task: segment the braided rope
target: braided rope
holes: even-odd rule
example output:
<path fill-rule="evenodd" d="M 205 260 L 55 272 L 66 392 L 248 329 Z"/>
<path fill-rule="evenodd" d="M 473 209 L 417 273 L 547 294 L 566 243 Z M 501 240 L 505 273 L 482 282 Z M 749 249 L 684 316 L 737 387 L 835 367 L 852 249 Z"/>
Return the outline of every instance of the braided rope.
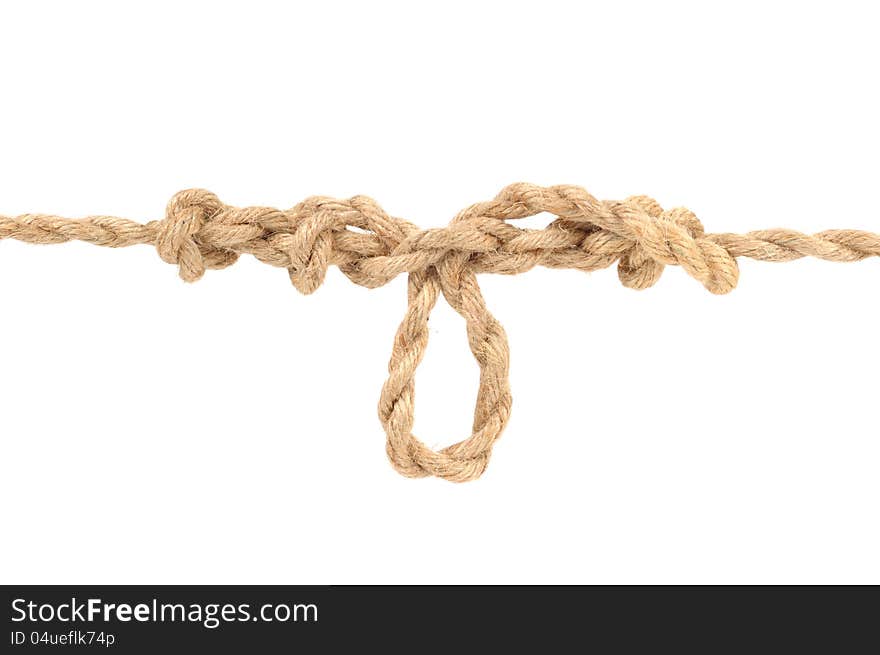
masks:
<path fill-rule="evenodd" d="M 737 256 L 766 261 L 789 261 L 807 256 L 846 263 L 880 255 L 880 235 L 856 230 L 829 230 L 812 236 L 781 228 L 743 234 L 706 234 L 700 221 L 687 208 L 664 210 L 652 199 L 641 195 L 618 202 L 600 201 L 578 186 L 541 187 L 523 183 L 507 186 L 491 201 L 475 204 L 460 212 L 446 228 L 424 230 L 386 213 L 371 199 L 360 195 L 347 200 L 313 196 L 289 210 L 260 207 L 231 207 L 206 190 L 184 190 L 170 199 L 164 219 L 143 224 L 116 217 L 96 216 L 75 220 L 47 215 L 0 216 L 0 237 L 41 244 L 78 240 L 112 248 L 152 243 L 164 261 L 178 265 L 180 278 L 192 283 L 208 270 L 230 266 L 243 252 L 288 271 L 292 282 L 301 293 L 313 293 L 322 283 L 329 266 L 335 265 L 355 283 L 371 288 L 381 286 L 403 273 L 408 273 L 408 308 L 397 332 L 378 409 L 387 437 L 387 453 L 395 469 L 409 477 L 432 475 L 459 482 L 475 479 L 485 470 L 493 446 L 506 425 L 511 407 L 508 373 L 509 351 L 504 329 L 486 308 L 476 278 L 477 273 L 519 274 L 537 266 L 594 271 L 618 262 L 619 279 L 627 288 L 644 289 L 656 283 L 666 265 L 679 265 L 714 294 L 731 292 L 738 280 Z M 439 451 L 431 450 L 412 434 L 414 411 L 414 375 L 428 344 L 428 318 L 440 294 L 466 321 L 469 346 L 481 369 L 472 436 Z M 506 221 L 543 212 L 552 213 L 558 218 L 543 230 L 521 229 Z"/>

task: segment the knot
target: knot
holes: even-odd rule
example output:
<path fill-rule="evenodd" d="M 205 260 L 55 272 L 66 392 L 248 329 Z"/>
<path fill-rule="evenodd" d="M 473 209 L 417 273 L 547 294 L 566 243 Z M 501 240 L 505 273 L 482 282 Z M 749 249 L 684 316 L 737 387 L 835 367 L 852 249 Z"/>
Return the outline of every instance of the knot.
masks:
<path fill-rule="evenodd" d="M 159 222 L 155 245 L 160 257 L 166 262 L 178 265 L 180 278 L 190 283 L 201 278 L 207 268 L 222 268 L 232 264 L 238 259 L 238 254 L 231 250 L 210 245 L 200 238 L 200 231 L 225 207 L 216 195 L 208 191 L 200 189 L 192 189 L 176 193 L 166 206 L 166 220 Z"/>
<path fill-rule="evenodd" d="M 655 284 L 666 265 L 677 264 L 714 293 L 726 293 L 735 286 L 739 272 L 734 257 L 706 233 L 694 213 L 682 207 L 666 211 L 653 199 L 638 195 L 621 202 L 598 201 L 581 188 L 568 186 L 546 188 L 518 183 L 503 190 L 494 200 L 473 205 L 460 212 L 446 228 L 421 229 L 402 219 L 391 216 L 369 198 L 358 196 L 345 200 L 314 196 L 287 210 L 264 207 L 234 207 L 223 204 L 213 193 L 198 189 L 179 192 L 168 203 L 165 220 L 148 225 L 161 259 L 178 265 L 180 276 L 187 281 L 197 281 L 208 268 L 222 268 L 235 262 L 239 254 L 250 254 L 267 263 L 286 268 L 295 287 L 303 293 L 312 293 L 322 284 L 329 266 L 335 265 L 354 282 L 372 289 L 408 273 L 408 307 L 396 335 L 378 410 L 387 437 L 386 452 L 396 470 L 409 477 L 435 476 L 457 482 L 473 480 L 484 472 L 494 445 L 507 423 L 512 405 L 508 379 L 509 353 L 505 330 L 487 309 L 477 282 L 477 272 L 521 273 L 537 265 L 592 271 L 617 263 L 620 280 L 629 288 L 642 289 Z M 434 451 L 413 434 L 415 375 L 427 347 L 429 316 L 441 293 L 465 320 L 469 345 L 481 371 L 471 436 Z M 510 221 L 544 212 L 555 214 L 558 219 L 541 231 L 513 226 Z"/>
<path fill-rule="evenodd" d="M 738 266 L 734 257 L 713 241 L 706 239 L 703 225 L 693 212 L 686 208 L 681 207 L 665 210 L 652 198 L 645 196 L 633 196 L 620 203 L 609 203 L 614 213 L 625 220 L 632 229 L 634 239 L 631 247 L 621 255 L 618 264 L 618 276 L 625 287 L 636 289 L 645 289 L 655 284 L 668 264 L 679 264 L 692 276 L 702 282 L 709 291 L 716 294 L 725 294 L 735 288 L 738 278 Z"/>

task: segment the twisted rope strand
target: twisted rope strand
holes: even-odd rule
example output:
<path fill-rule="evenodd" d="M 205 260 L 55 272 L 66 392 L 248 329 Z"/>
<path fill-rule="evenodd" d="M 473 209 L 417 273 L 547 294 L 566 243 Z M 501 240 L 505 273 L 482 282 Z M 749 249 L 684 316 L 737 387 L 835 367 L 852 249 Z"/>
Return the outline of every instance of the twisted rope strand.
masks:
<path fill-rule="evenodd" d="M 181 279 L 196 282 L 207 270 L 227 267 L 247 253 L 270 265 L 286 268 L 293 284 L 305 295 L 321 286 L 329 267 L 334 264 L 355 283 L 370 288 L 382 286 L 401 274 L 408 273 L 408 308 L 395 337 L 386 380 L 377 410 L 387 436 L 386 451 L 394 467 L 405 476 L 418 477 L 432 475 L 458 482 L 479 478 L 509 417 L 512 402 L 508 382 L 509 352 L 505 331 L 485 306 L 475 275 L 482 273 L 518 274 L 537 266 L 594 271 L 618 263 L 618 277 L 627 288 L 644 289 L 656 283 L 666 265 L 678 265 L 716 295 L 734 289 L 739 273 L 736 257 L 782 262 L 808 256 L 849 263 L 880 254 L 880 235 L 858 230 L 829 230 L 811 236 L 787 229 L 760 230 L 743 234 L 706 234 L 698 218 L 686 208 L 663 209 L 654 199 L 638 195 L 622 201 L 600 201 L 578 186 L 545 187 L 518 182 L 505 188 L 491 201 L 475 204 L 460 212 L 446 228 L 424 230 L 388 214 L 369 197 L 358 196 L 345 200 L 314 196 L 286 211 L 267 207 L 233 207 L 222 203 L 214 194 L 198 188 L 177 193 L 167 205 L 165 218 L 143 224 L 106 215 L 74 220 L 40 213 L 0 218 L 0 238 L 42 244 L 78 240 L 112 248 L 151 243 L 164 261 L 177 265 Z M 431 449 L 413 435 L 415 372 L 427 349 L 429 315 L 441 294 L 465 320 L 470 347 L 481 373 L 471 436 L 439 451 Z M 555 214 L 556 220 L 542 230 L 519 228 L 507 221 L 543 213 Z"/>

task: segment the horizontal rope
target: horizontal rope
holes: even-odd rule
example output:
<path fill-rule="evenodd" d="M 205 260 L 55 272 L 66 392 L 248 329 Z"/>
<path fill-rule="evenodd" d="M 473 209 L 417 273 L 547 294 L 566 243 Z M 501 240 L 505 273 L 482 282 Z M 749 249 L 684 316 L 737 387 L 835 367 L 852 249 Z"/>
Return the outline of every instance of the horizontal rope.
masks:
<path fill-rule="evenodd" d="M 409 306 L 395 338 L 386 382 L 379 401 L 379 414 L 387 436 L 387 454 L 397 470 L 410 477 L 433 475 L 455 481 L 475 480 L 485 469 L 493 446 L 507 423 L 511 405 L 508 377 L 509 350 L 504 330 L 486 308 L 475 276 L 480 273 L 518 274 L 537 266 L 594 271 L 617 263 L 619 278 L 625 286 L 642 290 L 656 283 L 666 265 L 678 265 L 713 293 L 724 294 L 736 287 L 739 273 L 736 257 L 779 262 L 810 256 L 832 261 L 852 262 L 880 254 L 880 235 L 858 230 L 832 230 L 810 235 L 786 229 L 761 230 L 742 234 L 706 234 L 698 218 L 686 208 L 663 209 L 651 197 L 635 196 L 622 201 L 599 201 L 578 185 L 545 187 L 522 183 L 507 186 L 491 201 L 475 204 L 460 212 L 446 228 L 424 229 L 389 215 L 369 197 L 358 196 L 345 200 L 314 196 L 286 211 L 267 207 L 235 207 L 223 204 L 212 192 L 196 189 L 179 192 L 169 201 L 164 219 L 143 224 L 109 215 L 75 219 L 39 214 L 0 217 L 0 238 L 43 244 L 78 240 L 112 248 L 151 243 L 164 261 L 178 265 L 180 277 L 192 283 L 208 270 L 230 266 L 243 253 L 288 270 L 291 281 L 303 294 L 319 288 L 332 264 L 356 283 L 373 289 L 407 272 Z M 431 450 L 412 434 L 414 411 L 414 375 L 427 347 L 429 314 L 441 294 L 466 321 L 470 348 L 481 369 L 472 436 L 440 451 Z M 542 230 L 520 228 L 508 221 L 545 212 L 557 218 Z"/>

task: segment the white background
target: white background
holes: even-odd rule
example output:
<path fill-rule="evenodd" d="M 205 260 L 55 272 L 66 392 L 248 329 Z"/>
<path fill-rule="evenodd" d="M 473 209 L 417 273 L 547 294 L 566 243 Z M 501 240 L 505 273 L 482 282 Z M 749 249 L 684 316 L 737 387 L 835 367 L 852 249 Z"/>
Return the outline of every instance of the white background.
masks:
<path fill-rule="evenodd" d="M 713 297 L 678 269 L 668 269 L 656 288 L 638 293 L 621 287 L 614 272 L 534 271 L 521 276 L 480 278 L 487 303 L 510 335 L 513 417 L 482 480 L 464 485 L 400 478 L 387 463 L 376 408 L 394 332 L 406 306 L 404 278 L 376 291 L 355 287 L 334 268 L 316 295 L 300 297 L 282 271 L 248 259 L 189 286 L 147 246 L 114 251 L 83 244 L 42 246 L 0 242 L 0 579 L 7 583 L 476 583 L 507 582 L 652 583 L 880 583 L 878 386 L 880 260 L 847 265 L 803 260 L 787 264 L 743 262 L 740 286 L 729 296 Z M 460 209 L 515 181 L 581 184 L 602 199 L 644 194 L 695 210 L 709 231 L 857 228 L 880 231 L 877 17 L 868 3 L 542 3 L 237 3 L 5 3 L 0 11 L 0 211 L 158 218 L 176 190 L 203 185 L 231 204 L 292 205 L 309 195 L 372 195 L 391 213 L 426 226 L 442 226 Z M 468 435 L 477 377 L 460 318 L 441 301 L 431 318 L 432 342 L 418 377 L 416 432 L 431 445 L 444 445 Z"/>

